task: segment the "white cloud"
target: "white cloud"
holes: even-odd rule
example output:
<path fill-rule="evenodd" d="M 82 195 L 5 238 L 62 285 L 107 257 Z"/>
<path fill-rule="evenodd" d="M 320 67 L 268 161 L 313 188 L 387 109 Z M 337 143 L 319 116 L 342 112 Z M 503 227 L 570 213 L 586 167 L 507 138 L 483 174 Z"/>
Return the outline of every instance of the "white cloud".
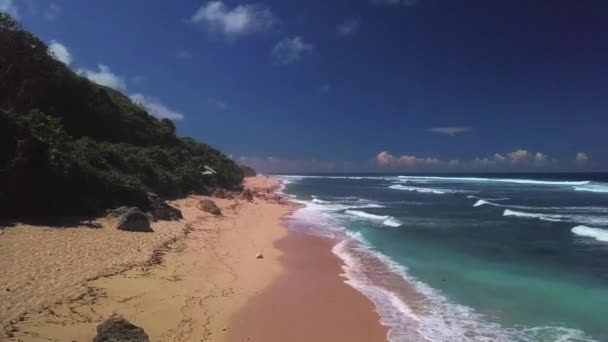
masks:
<path fill-rule="evenodd" d="M 336 29 L 336 34 L 341 37 L 353 35 L 357 31 L 360 24 L 359 20 L 353 19 L 349 19 L 338 25 Z"/>
<path fill-rule="evenodd" d="M 407 7 L 415 5 L 417 2 L 417 0 L 371 0 L 369 1 L 373 4 L 379 5 L 398 6 L 402 6 Z"/>
<path fill-rule="evenodd" d="M 59 16 L 62 12 L 62 8 L 58 5 L 54 3 L 50 3 L 46 9 L 44 13 L 44 18 L 49 21 L 55 21 Z"/>
<path fill-rule="evenodd" d="M 184 115 L 181 113 L 169 108 L 165 105 L 160 102 L 160 99 L 152 97 L 148 97 L 144 95 L 135 93 L 130 96 L 132 101 L 142 106 L 153 116 L 160 118 L 167 118 L 173 120 L 180 120 L 184 119 Z"/>
<path fill-rule="evenodd" d="M 589 158 L 587 154 L 583 152 L 579 152 L 578 154 L 577 152 L 576 160 L 577 162 L 582 164 L 583 163 L 587 163 L 589 160 Z"/>
<path fill-rule="evenodd" d="M 505 155 L 497 153 L 490 157 L 477 157 L 471 160 L 460 160 L 456 159 L 448 160 L 443 160 L 432 157 L 422 157 L 410 155 L 395 156 L 386 151 L 381 152 L 374 158 L 376 165 L 383 167 L 419 168 L 428 169 L 440 167 L 467 169 L 486 168 L 526 169 L 533 167 L 553 167 L 558 165 L 558 161 L 541 152 L 531 153 L 526 150 L 519 149 Z"/>
<path fill-rule="evenodd" d="M 269 8 L 253 4 L 239 5 L 231 9 L 221 1 L 211 1 L 200 7 L 191 18 L 190 22 L 204 24 L 212 32 L 221 34 L 230 39 L 268 30 L 272 28 L 278 21 Z"/>
<path fill-rule="evenodd" d="M 513 163 L 520 163 L 527 162 L 531 157 L 530 153 L 526 150 L 520 149 L 516 150 L 516 151 L 508 153 L 507 155 Z"/>
<path fill-rule="evenodd" d="M 78 72 L 92 81 L 98 84 L 112 88 L 118 90 L 126 90 L 126 83 L 124 77 L 118 75 L 112 72 L 108 66 L 102 64 L 98 64 L 98 71 L 86 69 L 79 69 Z"/>
<path fill-rule="evenodd" d="M 291 38 L 285 38 L 276 44 L 274 48 L 272 49 L 271 54 L 276 64 L 281 65 L 287 65 L 295 63 L 299 61 L 305 54 L 309 54 L 313 52 L 315 48 L 313 44 L 305 43 L 301 37 L 297 36 Z"/>
<path fill-rule="evenodd" d="M 49 54 L 52 56 L 57 60 L 62 62 L 67 65 L 70 65 L 72 61 L 72 57 L 67 48 L 62 44 L 55 40 L 51 40 L 49 47 L 48 46 Z"/>
<path fill-rule="evenodd" d="M 0 0 L 0 11 L 5 12 L 6 12 L 12 15 L 16 18 L 19 18 L 19 12 L 17 6 L 15 5 L 13 0 Z"/>
<path fill-rule="evenodd" d="M 458 134 L 463 133 L 470 131 L 470 127 L 435 127 L 428 130 L 434 133 L 444 134 L 452 136 L 454 136 Z"/>
<path fill-rule="evenodd" d="M 409 168 L 420 167 L 436 167 L 441 165 L 446 164 L 446 162 L 440 160 L 440 159 L 432 157 L 419 157 L 412 155 L 395 156 L 386 151 L 381 151 L 375 158 L 376 163 L 380 166 L 387 167 L 405 167 Z M 447 162 L 452 165 L 460 163 L 456 160 L 452 160 Z"/>
<path fill-rule="evenodd" d="M 548 157 L 547 155 L 540 152 L 537 152 L 534 156 L 534 162 L 538 164 L 543 164 L 547 162 L 548 161 Z"/>

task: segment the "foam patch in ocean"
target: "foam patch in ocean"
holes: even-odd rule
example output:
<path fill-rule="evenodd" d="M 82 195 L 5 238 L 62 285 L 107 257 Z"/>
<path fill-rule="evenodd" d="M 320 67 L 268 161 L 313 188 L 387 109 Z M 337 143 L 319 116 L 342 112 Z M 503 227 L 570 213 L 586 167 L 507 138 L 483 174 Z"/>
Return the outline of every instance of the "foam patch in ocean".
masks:
<path fill-rule="evenodd" d="M 606 184 L 591 184 L 587 185 L 574 187 L 574 190 L 577 191 L 593 192 L 598 193 L 608 193 L 608 185 Z"/>
<path fill-rule="evenodd" d="M 400 179 L 413 181 L 420 180 L 427 180 L 446 181 L 479 182 L 492 182 L 509 183 L 522 184 L 545 185 L 553 185 L 568 186 L 585 185 L 590 183 L 590 181 L 561 181 L 539 180 L 524 179 L 496 178 L 465 177 L 446 177 L 424 176 L 399 176 Z"/>
<path fill-rule="evenodd" d="M 352 216 L 372 221 L 381 222 L 383 225 L 393 227 L 398 227 L 402 225 L 402 223 L 394 217 L 386 215 L 376 215 L 368 213 L 363 211 L 355 210 L 346 210 L 345 213 Z"/>
<path fill-rule="evenodd" d="M 580 225 L 571 229 L 571 232 L 577 235 L 592 238 L 598 241 L 604 242 L 608 242 L 608 230 L 606 229 L 595 228 L 582 225 Z"/>
<path fill-rule="evenodd" d="M 502 216 L 511 217 L 515 217 L 531 219 L 538 219 L 543 221 L 556 222 L 568 222 L 585 224 L 598 225 L 605 226 L 603 225 L 608 225 L 608 216 L 596 215 L 565 214 L 543 213 L 539 213 L 523 212 L 509 209 L 505 209 Z"/>
<path fill-rule="evenodd" d="M 389 188 L 397 190 L 418 192 L 420 193 L 443 194 L 464 193 L 468 193 L 472 191 L 449 189 L 432 188 L 422 187 L 408 186 L 397 184 L 393 185 L 390 185 Z"/>

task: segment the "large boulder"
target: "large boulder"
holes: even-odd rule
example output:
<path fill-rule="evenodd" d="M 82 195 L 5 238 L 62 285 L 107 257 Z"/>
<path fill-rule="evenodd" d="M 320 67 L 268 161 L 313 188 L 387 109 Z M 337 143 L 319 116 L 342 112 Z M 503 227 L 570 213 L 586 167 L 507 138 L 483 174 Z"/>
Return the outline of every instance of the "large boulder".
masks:
<path fill-rule="evenodd" d="M 150 220 L 148 216 L 137 208 L 130 208 L 120 216 L 118 224 L 117 229 L 125 231 L 140 232 L 153 232 L 150 226 Z"/>
<path fill-rule="evenodd" d="M 152 200 L 150 205 L 151 209 L 151 214 L 154 220 L 176 221 L 184 218 L 180 210 L 170 205 L 166 202 L 159 199 L 157 199 L 153 201 Z"/>
<path fill-rule="evenodd" d="M 137 326 L 120 316 L 115 316 L 108 319 L 99 325 L 97 327 L 97 335 L 94 337 L 93 342 L 148 342 L 150 341 L 149 337 L 142 328 Z"/>
<path fill-rule="evenodd" d="M 210 213 L 214 215 L 222 215 L 220 208 L 211 200 L 207 199 L 203 199 L 199 201 L 198 208 L 203 211 L 206 212 Z"/>

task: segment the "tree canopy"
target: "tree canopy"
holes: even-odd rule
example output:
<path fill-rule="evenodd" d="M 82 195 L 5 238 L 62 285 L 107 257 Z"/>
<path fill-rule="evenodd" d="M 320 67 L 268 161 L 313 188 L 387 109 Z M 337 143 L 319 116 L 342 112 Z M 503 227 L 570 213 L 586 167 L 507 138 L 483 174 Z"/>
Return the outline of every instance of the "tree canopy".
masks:
<path fill-rule="evenodd" d="M 124 205 L 147 206 L 147 192 L 153 192 L 163 196 L 180 196 L 207 191 L 213 187 L 236 187 L 242 183 L 243 170 L 228 157 L 216 149 L 190 138 L 177 137 L 175 124 L 167 119 L 159 120 L 118 91 L 93 83 L 51 56 L 47 45 L 31 33 L 23 29 L 10 15 L 0 12 L 0 122 L 0 216 L 16 216 L 38 214 L 93 214 L 113 206 Z M 205 164 L 217 171 L 217 175 L 203 175 Z"/>

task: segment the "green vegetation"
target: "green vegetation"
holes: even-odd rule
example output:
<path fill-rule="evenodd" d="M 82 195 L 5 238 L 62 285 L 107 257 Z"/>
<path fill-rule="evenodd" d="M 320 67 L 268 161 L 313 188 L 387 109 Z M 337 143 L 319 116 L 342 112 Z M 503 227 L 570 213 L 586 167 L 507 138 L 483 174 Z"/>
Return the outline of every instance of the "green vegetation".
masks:
<path fill-rule="evenodd" d="M 241 168 L 245 177 L 254 177 L 258 174 L 257 173 L 254 169 L 250 167 L 245 165 L 241 165 Z"/>
<path fill-rule="evenodd" d="M 0 121 L 0 215 L 5 217 L 41 214 L 94 214 L 111 207 L 125 205 L 147 206 L 147 192 L 153 192 L 163 196 L 181 196 L 191 193 L 205 192 L 216 186 L 229 188 L 240 186 L 244 173 L 240 167 L 219 151 L 191 138 L 176 137 L 174 123 L 167 119 L 160 120 L 149 115 L 146 110 L 115 90 L 92 83 L 49 55 L 47 46 L 31 33 L 23 30 L 17 22 L 7 14 L 0 12 Z M 218 175 L 203 175 L 204 164 L 216 170 Z"/>

